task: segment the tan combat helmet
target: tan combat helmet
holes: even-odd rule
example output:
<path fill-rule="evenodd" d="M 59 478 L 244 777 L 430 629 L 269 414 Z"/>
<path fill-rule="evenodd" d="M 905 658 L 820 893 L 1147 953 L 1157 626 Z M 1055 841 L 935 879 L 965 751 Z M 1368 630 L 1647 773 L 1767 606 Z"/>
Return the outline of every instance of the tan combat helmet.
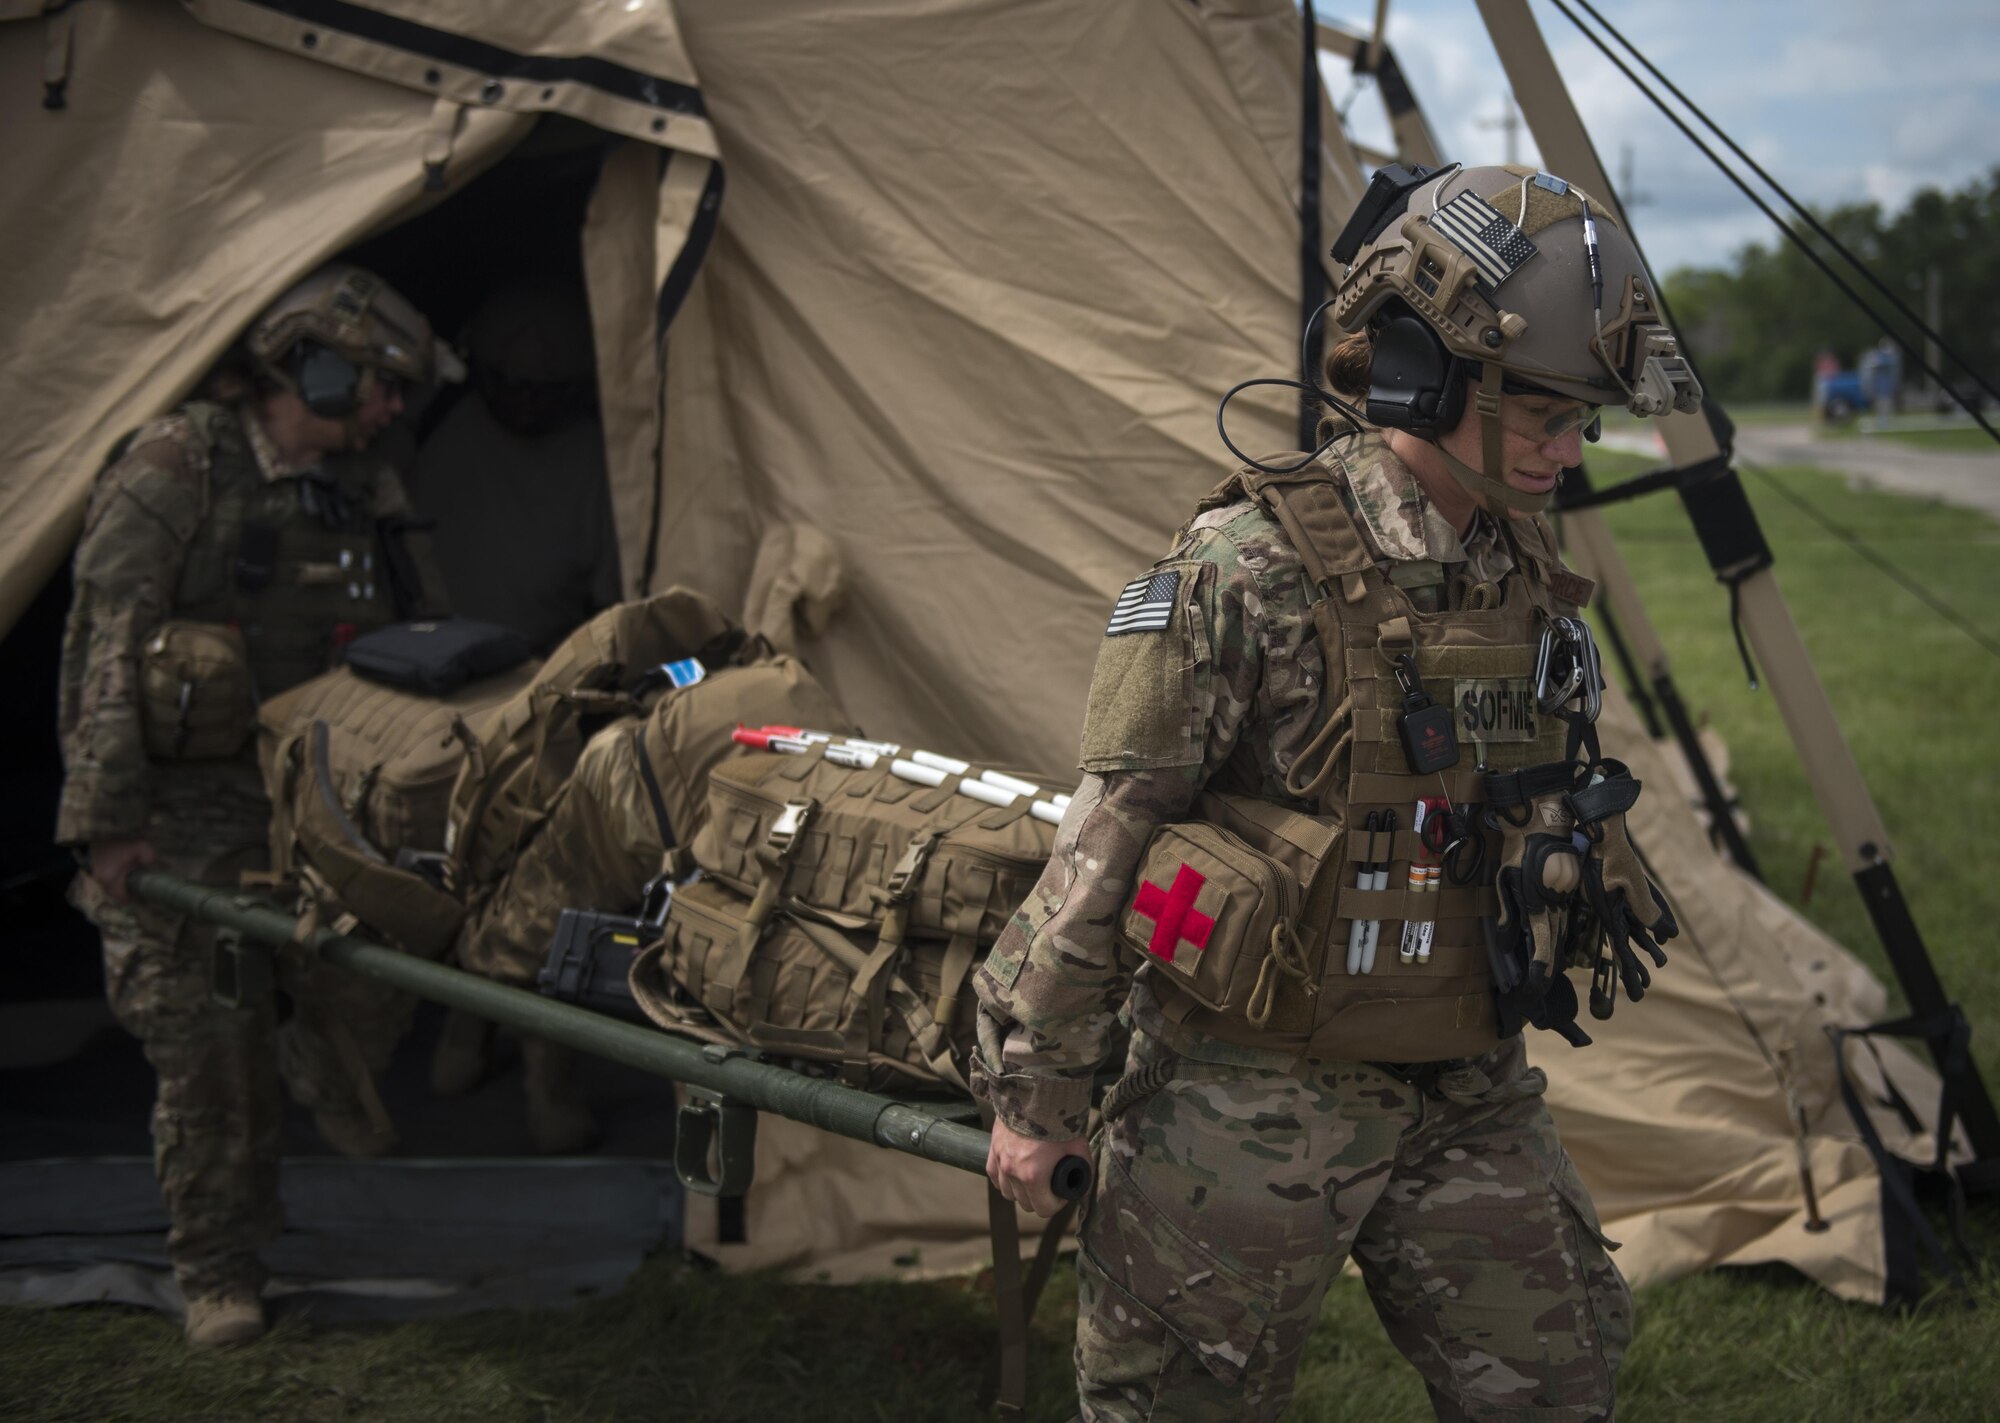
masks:
<path fill-rule="evenodd" d="M 1432 440 L 1457 425 L 1469 379 L 1481 429 L 1483 469 L 1475 470 L 1439 449 L 1452 474 L 1483 503 L 1536 512 L 1548 499 L 1505 486 L 1499 412 L 1502 390 L 1548 392 L 1596 406 L 1619 403 L 1640 417 L 1698 409 L 1702 391 L 1664 321 L 1636 248 L 1600 203 L 1558 177 L 1515 166 L 1465 169 L 1455 165 L 1437 173 L 1399 169 L 1378 199 L 1374 185 L 1334 252 L 1349 265 L 1333 299 L 1332 321 L 1347 332 L 1369 329 L 1376 337 L 1367 418 Z"/>
<path fill-rule="evenodd" d="M 319 414 L 347 414 L 371 381 L 385 375 L 417 385 L 428 384 L 440 370 L 440 346 L 423 314 L 375 274 L 346 263 L 331 263 L 318 269 L 279 297 L 252 325 L 244 337 L 251 356 L 262 369 L 305 397 Z M 304 390 L 299 358 L 302 342 L 333 353 L 351 368 L 346 395 L 347 410 L 341 410 L 337 379 L 332 393 Z"/>

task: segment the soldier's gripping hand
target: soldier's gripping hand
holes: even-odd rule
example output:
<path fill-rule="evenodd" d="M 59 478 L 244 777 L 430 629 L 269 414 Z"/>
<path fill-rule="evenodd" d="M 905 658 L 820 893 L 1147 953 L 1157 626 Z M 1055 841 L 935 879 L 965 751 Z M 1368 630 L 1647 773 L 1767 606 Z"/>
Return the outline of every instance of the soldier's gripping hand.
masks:
<path fill-rule="evenodd" d="M 128 877 L 133 869 L 157 864 L 160 856 L 152 843 L 144 837 L 124 837 L 93 842 L 89 847 L 87 873 L 111 898 L 121 903 L 129 902 Z"/>
<path fill-rule="evenodd" d="M 1054 1216 L 1063 1203 L 1055 1195 L 1051 1184 L 1056 1166 L 1066 1156 L 1090 1157 L 1087 1140 L 1045 1141 L 1021 1135 L 996 1118 L 993 1123 L 987 1165 L 988 1178 L 1003 1197 L 1045 1219 Z"/>

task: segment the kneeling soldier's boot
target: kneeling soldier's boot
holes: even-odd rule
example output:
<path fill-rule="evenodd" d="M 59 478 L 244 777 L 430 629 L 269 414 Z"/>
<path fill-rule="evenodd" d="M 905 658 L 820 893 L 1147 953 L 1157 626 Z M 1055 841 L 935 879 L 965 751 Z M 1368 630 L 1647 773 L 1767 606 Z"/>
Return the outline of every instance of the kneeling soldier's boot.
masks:
<path fill-rule="evenodd" d="M 539 1153 L 551 1155 L 572 1154 L 586 1149 L 599 1137 L 598 1123 L 578 1093 L 575 1081 L 575 1052 L 532 1036 L 522 1037 L 524 1086 L 526 1095 L 527 1118 L 532 1144 Z"/>
<path fill-rule="evenodd" d="M 256 1290 L 247 1285 L 187 1299 L 184 1326 L 185 1338 L 190 1347 L 206 1349 L 242 1344 L 258 1339 L 266 1332 L 267 1324 L 261 1300 Z"/>

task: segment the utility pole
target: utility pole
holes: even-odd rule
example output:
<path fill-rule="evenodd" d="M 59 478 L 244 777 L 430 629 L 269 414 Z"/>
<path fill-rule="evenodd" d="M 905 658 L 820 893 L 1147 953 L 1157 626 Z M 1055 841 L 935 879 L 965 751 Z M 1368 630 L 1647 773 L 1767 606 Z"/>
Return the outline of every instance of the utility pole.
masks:
<path fill-rule="evenodd" d="M 1943 370 L 1936 334 L 1942 329 L 1941 284 L 1938 264 L 1933 261 L 1927 264 L 1924 281 L 1925 293 L 1925 318 L 1930 331 L 1925 340 L 1926 361 L 1932 370 Z M 1937 409 L 1944 410 L 1949 408 L 1941 390 L 1933 382 L 1927 381 L 1932 387 L 1932 402 Z"/>
<path fill-rule="evenodd" d="M 1522 125 L 1522 119 L 1516 107 L 1511 90 L 1503 94 L 1503 113 L 1498 119 L 1483 119 L 1478 121 L 1478 127 L 1484 130 L 1501 129 L 1504 133 L 1504 162 L 1510 166 L 1518 163 L 1518 135 Z"/>
<path fill-rule="evenodd" d="M 1622 144 L 1617 196 L 1621 207 L 1628 212 L 1635 208 L 1650 204 L 1651 197 L 1638 191 L 1635 179 L 1634 147 L 1629 141 Z"/>

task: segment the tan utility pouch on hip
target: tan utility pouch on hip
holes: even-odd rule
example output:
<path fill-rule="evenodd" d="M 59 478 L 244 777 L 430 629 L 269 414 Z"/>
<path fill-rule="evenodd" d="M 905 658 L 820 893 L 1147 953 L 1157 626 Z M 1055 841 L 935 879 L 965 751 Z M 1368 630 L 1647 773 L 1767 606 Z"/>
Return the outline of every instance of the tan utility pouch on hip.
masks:
<path fill-rule="evenodd" d="M 1255 1029 L 1298 1035 L 1310 1030 L 1324 949 L 1327 893 L 1335 876 L 1325 870 L 1340 845 L 1339 823 L 1250 797 L 1205 793 L 1195 806 L 1196 819 L 1159 826 L 1147 844 L 1133 891 L 1119 917 L 1118 930 L 1127 949 L 1151 968 L 1164 1012 L 1181 1021 L 1200 1009 L 1243 1021 Z"/>
<path fill-rule="evenodd" d="M 629 981 L 641 1008 L 660 1025 L 713 1041 L 740 1044 L 836 1067 L 845 1081 L 874 1090 L 944 1085 L 965 1091 L 965 1068 L 973 1042 L 976 1003 L 968 973 L 946 974 L 947 943 L 932 941 L 902 948 L 869 932 L 846 930 L 799 913 L 778 912 L 759 923 L 747 898 L 714 879 L 701 879 L 675 892 L 662 937 L 635 961 Z"/>
<path fill-rule="evenodd" d="M 255 725 L 255 710 L 247 645 L 240 630 L 226 624 L 171 620 L 162 624 L 145 646 L 141 656 L 141 696 L 145 747 L 150 758 L 169 762 L 230 759 L 245 749 Z"/>

